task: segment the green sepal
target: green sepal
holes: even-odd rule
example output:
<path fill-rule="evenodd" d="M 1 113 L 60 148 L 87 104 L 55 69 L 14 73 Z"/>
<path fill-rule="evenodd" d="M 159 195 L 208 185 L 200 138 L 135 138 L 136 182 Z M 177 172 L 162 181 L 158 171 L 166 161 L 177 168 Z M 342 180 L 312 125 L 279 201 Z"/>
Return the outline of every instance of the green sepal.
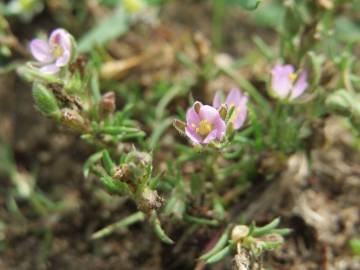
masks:
<path fill-rule="evenodd" d="M 38 83 L 34 83 L 32 93 L 33 98 L 36 106 L 41 113 L 46 116 L 51 117 L 58 119 L 60 118 L 60 110 L 55 97 L 53 93 L 47 88 L 42 84 Z"/>

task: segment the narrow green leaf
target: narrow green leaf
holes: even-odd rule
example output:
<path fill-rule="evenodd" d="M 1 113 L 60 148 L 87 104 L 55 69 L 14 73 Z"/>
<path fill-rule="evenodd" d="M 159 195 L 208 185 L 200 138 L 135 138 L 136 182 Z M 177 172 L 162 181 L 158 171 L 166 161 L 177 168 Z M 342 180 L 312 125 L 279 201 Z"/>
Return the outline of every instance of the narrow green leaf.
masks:
<path fill-rule="evenodd" d="M 159 220 L 157 217 L 153 219 L 153 224 L 154 230 L 156 234 L 159 238 L 162 241 L 167 244 L 174 244 L 173 240 L 168 236 L 167 235 L 163 229 L 162 228 Z"/>
<path fill-rule="evenodd" d="M 262 227 L 255 227 L 251 234 L 251 236 L 256 237 L 262 236 L 272 232 L 272 230 L 273 230 L 278 226 L 280 222 L 280 218 L 277 218 L 273 220 L 273 221 L 266 225 Z"/>
<path fill-rule="evenodd" d="M 278 234 L 282 236 L 285 236 L 290 234 L 294 231 L 292 229 L 286 228 L 282 228 L 280 229 L 273 229 L 271 232 L 271 233 Z"/>
<path fill-rule="evenodd" d="M 92 98 L 95 104 L 99 103 L 101 99 L 101 95 L 99 83 L 99 78 L 97 70 L 94 70 L 92 73 L 90 84 L 91 94 L 92 94 Z"/>
<path fill-rule="evenodd" d="M 189 215 L 184 215 L 184 220 L 191 223 L 203 225 L 218 226 L 219 224 L 220 223 L 216 220 L 202 218 L 196 217 Z"/>
<path fill-rule="evenodd" d="M 92 155 L 88 158 L 84 164 L 83 169 L 83 174 L 85 178 L 87 178 L 90 172 L 92 166 L 102 158 L 103 154 L 103 152 L 101 151 Z"/>
<path fill-rule="evenodd" d="M 223 249 L 227 242 L 229 238 L 229 228 L 226 228 L 223 233 L 220 237 L 218 241 L 212 249 L 206 253 L 202 255 L 199 259 L 202 260 L 207 260 L 211 257 L 217 253 L 222 249 Z"/>
<path fill-rule="evenodd" d="M 145 220 L 145 214 L 139 211 L 121 220 L 106 227 L 92 234 L 91 239 L 97 239 L 102 238 L 113 233 L 115 231 L 126 228 L 127 227 L 138 222 Z"/>
<path fill-rule="evenodd" d="M 229 245 L 224 248 L 217 253 L 212 256 L 206 260 L 207 265 L 208 264 L 212 264 L 220 261 L 230 254 L 232 249 L 233 248 Z"/>
<path fill-rule="evenodd" d="M 117 193 L 121 195 L 126 195 L 130 193 L 130 191 L 127 184 L 126 183 L 114 180 L 109 176 L 107 175 L 103 175 L 100 179 L 103 185 L 111 192 Z"/>
<path fill-rule="evenodd" d="M 108 151 L 106 150 L 103 151 L 102 159 L 105 169 L 109 175 L 113 175 L 114 171 L 115 165 L 112 160 Z"/>

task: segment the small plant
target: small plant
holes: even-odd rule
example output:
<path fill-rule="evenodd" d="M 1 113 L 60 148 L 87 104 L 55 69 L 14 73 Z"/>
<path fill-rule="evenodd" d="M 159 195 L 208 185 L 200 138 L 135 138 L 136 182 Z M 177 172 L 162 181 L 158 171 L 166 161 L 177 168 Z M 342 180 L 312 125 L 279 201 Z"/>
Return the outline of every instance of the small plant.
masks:
<path fill-rule="evenodd" d="M 178 241 L 170 225 L 181 224 L 189 236 L 199 228 L 216 228 L 221 233 L 198 259 L 204 264 L 214 264 L 229 256 L 233 258 L 236 269 L 263 269 L 262 254 L 280 247 L 292 230 L 280 227 L 280 218 L 276 218 L 265 226 L 257 226 L 254 221 L 245 219 L 240 223 L 242 216 L 238 211 L 230 211 L 255 182 L 276 181 L 291 154 L 300 153 L 309 154 L 312 150 L 309 142 L 318 134 L 317 123 L 332 114 L 343 116 L 357 135 L 360 130 L 359 83 L 358 69 L 350 46 L 329 35 L 332 28 L 331 21 L 337 16 L 331 11 L 344 6 L 346 1 L 275 1 L 271 7 L 280 9 L 284 16 L 260 16 L 281 19 L 274 27 L 278 37 L 275 51 L 259 37 L 254 38 L 253 56 L 244 56 L 243 60 L 251 75 L 245 76 L 239 72 L 234 62 L 224 60 L 197 34 L 191 44 L 193 56 L 176 48 L 168 58 L 177 63 L 176 69 L 184 70 L 179 77 L 150 82 L 146 92 L 141 91 L 148 78 L 120 83 L 118 79 L 135 67 L 168 51 L 159 53 L 159 49 L 126 59 L 114 59 L 104 45 L 121 36 L 139 21 L 156 24 L 158 6 L 148 1 L 124 1 L 119 4 L 104 0 L 104 4 L 114 8 L 113 14 L 76 40 L 70 32 L 63 28 L 54 29 L 47 37 L 41 36 L 30 41 L 28 47 L 33 59 L 17 66 L 17 73 L 32 86 L 32 95 L 37 111 L 63 128 L 70 129 L 91 146 L 93 152 L 83 163 L 84 178 L 93 177 L 109 194 L 128 198 L 136 207 L 136 211 L 123 219 L 92 232 L 91 239 L 99 239 L 138 222 L 147 222 L 161 241 L 170 245 Z M 225 12 L 230 6 L 238 5 L 247 10 L 255 10 L 267 1 L 235 1 L 213 1 L 213 44 L 220 49 L 223 43 L 221 30 Z M 49 211 L 50 202 L 35 203 L 37 191 L 19 192 L 21 186 L 15 168 L 11 163 L 10 176 L 19 193 L 28 198 L 30 202 Z M 229 85 L 217 91 L 209 90 L 209 83 L 225 78 Z M 34 1 L 29 1 L 29 16 L 38 11 Z M 334 48 L 324 49 L 328 38 L 338 45 Z M 354 252 L 358 253 L 358 242 L 354 239 L 349 243 Z M 253 58 L 259 59 L 260 67 L 252 67 Z M 23 1 L 12 1 L 5 7 L 8 11 L 12 5 Z M 10 52 L 11 46 L 0 45 L 3 51 Z M 212 105 L 206 104 L 212 98 Z"/>

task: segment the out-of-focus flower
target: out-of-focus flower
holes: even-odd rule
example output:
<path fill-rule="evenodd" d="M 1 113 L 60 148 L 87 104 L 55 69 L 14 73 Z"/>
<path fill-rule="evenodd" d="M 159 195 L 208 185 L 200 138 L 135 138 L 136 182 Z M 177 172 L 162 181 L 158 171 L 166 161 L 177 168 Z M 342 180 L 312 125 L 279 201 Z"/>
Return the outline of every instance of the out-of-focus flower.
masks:
<path fill-rule="evenodd" d="M 271 94 L 278 98 L 286 100 L 293 100 L 297 98 L 302 95 L 304 91 L 308 88 L 307 73 L 308 72 L 304 71 L 299 74 L 295 72 L 294 66 L 290 65 L 277 65 L 272 69 L 271 88 Z"/>
<path fill-rule="evenodd" d="M 213 107 L 208 105 L 203 105 L 199 102 L 197 102 L 186 112 L 186 124 L 185 131 L 186 135 L 190 138 L 193 143 L 198 144 L 207 144 L 214 140 L 220 141 L 224 136 L 226 131 L 226 125 L 224 121 L 221 117 L 219 112 Z"/>
<path fill-rule="evenodd" d="M 230 91 L 225 101 L 225 105 L 229 108 L 228 109 L 229 112 L 231 107 L 235 107 L 232 115 L 230 119 L 229 120 L 230 123 L 232 123 L 234 129 L 236 130 L 242 127 L 247 117 L 247 108 L 248 96 L 242 93 L 238 88 L 235 88 Z M 213 101 L 213 106 L 218 109 L 223 104 L 221 100 L 221 94 L 218 90 L 215 95 Z"/>
<path fill-rule="evenodd" d="M 32 40 L 30 44 L 30 49 L 33 56 L 39 63 L 41 66 L 40 71 L 47 74 L 54 74 L 58 72 L 60 68 L 65 66 L 69 64 L 73 57 L 75 48 L 72 36 L 65 30 L 58 28 L 53 31 L 50 35 L 48 41 L 37 39 Z"/>
<path fill-rule="evenodd" d="M 17 16 L 22 20 L 26 22 L 28 22 L 37 14 L 41 12 L 44 8 L 44 4 L 42 0 L 10 0 L 4 7 L 4 13 L 7 15 Z"/>
<path fill-rule="evenodd" d="M 123 0 L 123 5 L 126 11 L 133 13 L 135 13 L 141 11 L 146 5 L 144 1 L 142 0 Z"/>

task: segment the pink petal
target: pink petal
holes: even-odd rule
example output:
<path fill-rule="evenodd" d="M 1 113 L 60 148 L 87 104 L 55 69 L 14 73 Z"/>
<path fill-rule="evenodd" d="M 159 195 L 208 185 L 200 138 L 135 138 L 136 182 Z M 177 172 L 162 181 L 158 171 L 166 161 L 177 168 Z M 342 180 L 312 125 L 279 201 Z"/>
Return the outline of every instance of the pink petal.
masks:
<path fill-rule="evenodd" d="M 70 52 L 68 51 L 64 51 L 63 55 L 56 60 L 56 64 L 59 68 L 60 67 L 64 66 L 68 64 L 70 60 Z"/>
<path fill-rule="evenodd" d="M 242 94 L 240 90 L 237 88 L 233 88 L 228 95 L 226 99 L 226 103 L 229 107 L 232 106 L 238 106 L 240 103 Z"/>
<path fill-rule="evenodd" d="M 187 125 L 195 124 L 197 126 L 200 121 L 201 120 L 199 115 L 196 112 L 194 108 L 195 107 L 192 107 L 188 109 L 186 115 L 186 121 Z"/>
<path fill-rule="evenodd" d="M 59 45 L 66 51 L 71 51 L 71 41 L 70 34 L 65 30 L 60 28 L 53 30 L 49 37 L 49 44 L 55 45 Z"/>
<path fill-rule="evenodd" d="M 301 73 L 293 88 L 290 99 L 292 99 L 292 100 L 302 95 L 304 91 L 308 88 L 307 76 L 307 72 L 305 71 Z"/>
<path fill-rule="evenodd" d="M 40 68 L 40 70 L 42 73 L 49 74 L 53 74 L 57 73 L 60 69 L 56 64 L 49 64 L 51 65 L 46 65 Z"/>
<path fill-rule="evenodd" d="M 214 131 L 211 131 L 203 141 L 202 144 L 207 144 L 211 142 L 212 141 L 217 138 L 217 130 L 212 130 Z"/>
<path fill-rule="evenodd" d="M 30 42 L 30 49 L 33 56 L 36 60 L 42 63 L 48 63 L 52 61 L 53 59 L 49 46 L 46 41 L 44 41 L 39 39 L 35 39 Z"/>
<path fill-rule="evenodd" d="M 221 119 L 219 112 L 213 107 L 208 105 L 204 105 L 202 106 L 201 106 L 199 114 L 201 120 L 204 119 L 210 122 L 211 124 L 215 122 L 216 120 Z"/>
<path fill-rule="evenodd" d="M 278 65 L 273 68 L 272 72 L 272 76 L 271 83 L 272 91 L 278 96 L 282 98 L 287 98 L 290 93 L 293 84 L 290 78 L 290 74 L 294 73 L 294 68 L 292 65 L 288 65 L 280 66 L 282 65 Z"/>
<path fill-rule="evenodd" d="M 219 91 L 217 91 L 214 96 L 213 101 L 213 107 L 217 109 L 222 105 L 221 98 L 221 92 Z"/>
<path fill-rule="evenodd" d="M 233 121 L 232 121 L 234 129 L 236 130 L 242 127 L 247 117 L 247 108 L 248 96 L 243 95 L 240 101 L 240 103 L 238 107 L 237 106 L 234 112 L 236 115 Z"/>
<path fill-rule="evenodd" d="M 190 139 L 193 143 L 198 144 L 202 143 L 202 139 L 201 136 L 200 136 L 196 133 L 195 129 L 192 128 L 188 126 L 185 128 L 185 132 L 186 134 Z"/>
<path fill-rule="evenodd" d="M 214 127 L 213 128 L 215 132 L 216 130 L 216 138 L 219 140 L 221 140 L 224 136 L 226 132 L 226 124 L 221 118 L 219 119 L 214 123 Z"/>

